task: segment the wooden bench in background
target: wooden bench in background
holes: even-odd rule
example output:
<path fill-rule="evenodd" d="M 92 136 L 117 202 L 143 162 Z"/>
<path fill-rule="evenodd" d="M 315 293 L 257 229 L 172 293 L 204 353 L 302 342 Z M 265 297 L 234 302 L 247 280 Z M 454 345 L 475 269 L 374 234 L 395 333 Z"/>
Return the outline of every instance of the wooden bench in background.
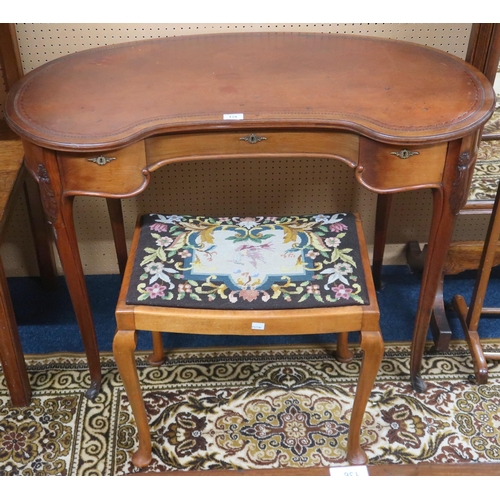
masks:
<path fill-rule="evenodd" d="M 56 275 L 50 230 L 43 214 L 38 187 L 35 181 L 27 172 L 22 165 L 24 153 L 21 142 L 2 119 L 0 123 L 0 240 L 11 210 L 23 191 L 26 197 L 41 278 L 49 283 Z M 28 406 L 31 399 L 31 390 L 17 325 L 2 261 L 0 256 L 0 360 L 13 406 Z M 0 23 L 0 66 L 7 90 L 22 76 L 22 70 L 13 25 Z"/>

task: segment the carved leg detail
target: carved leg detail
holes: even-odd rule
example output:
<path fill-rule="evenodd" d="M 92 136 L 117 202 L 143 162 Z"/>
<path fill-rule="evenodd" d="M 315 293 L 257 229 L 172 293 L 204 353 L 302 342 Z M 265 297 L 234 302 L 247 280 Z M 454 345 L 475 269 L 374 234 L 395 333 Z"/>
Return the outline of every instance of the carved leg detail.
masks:
<path fill-rule="evenodd" d="M 361 334 L 361 348 L 363 351 L 363 359 L 351 417 L 348 438 L 348 448 L 347 459 L 351 465 L 361 465 L 366 464 L 368 460 L 366 454 L 360 444 L 360 439 L 361 427 L 367 403 L 383 358 L 384 350 L 384 346 L 382 336 L 379 331 L 363 331 Z"/>
<path fill-rule="evenodd" d="M 162 365 L 165 361 L 164 349 L 163 344 L 162 337 L 162 333 L 157 331 L 152 331 L 153 346 L 153 350 L 152 354 L 148 358 L 148 362 L 154 366 L 158 366 Z"/>
<path fill-rule="evenodd" d="M 135 466 L 141 468 L 145 467 L 150 464 L 152 457 L 152 450 L 150 433 L 148 420 L 143 399 L 136 365 L 134 352 L 137 344 L 137 335 L 135 331 L 124 331 L 118 330 L 115 335 L 113 343 L 113 351 L 119 372 L 123 381 L 124 387 L 130 403 L 138 431 L 139 447 L 133 456 L 132 461 Z"/>

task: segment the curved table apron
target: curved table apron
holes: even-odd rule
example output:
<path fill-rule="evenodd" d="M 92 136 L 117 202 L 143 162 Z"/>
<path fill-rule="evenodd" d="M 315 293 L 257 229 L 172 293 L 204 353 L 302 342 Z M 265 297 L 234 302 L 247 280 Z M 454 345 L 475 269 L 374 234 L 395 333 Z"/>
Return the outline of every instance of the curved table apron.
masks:
<path fill-rule="evenodd" d="M 178 161 L 216 158 L 317 156 L 341 159 L 353 168 L 356 180 L 368 189 L 383 194 L 427 188 L 433 191 L 433 216 L 412 341 L 411 382 L 416 391 L 426 390 L 420 372 L 429 322 L 447 248 L 451 239 L 456 215 L 465 202 L 482 127 L 493 112 L 495 97 L 489 81 L 472 66 L 442 51 L 405 42 L 358 36 L 286 33 L 249 33 L 189 36 L 133 42 L 87 50 L 52 61 L 29 73 L 10 91 L 6 105 L 6 120 L 23 141 L 26 165 L 39 183 L 44 209 L 56 235 L 57 246 L 85 346 L 92 382 L 87 395 L 93 399 L 100 389 L 101 377 L 98 347 L 77 243 L 72 210 L 74 196 L 83 195 L 116 198 L 134 196 L 146 189 L 152 172 L 164 165 Z"/>

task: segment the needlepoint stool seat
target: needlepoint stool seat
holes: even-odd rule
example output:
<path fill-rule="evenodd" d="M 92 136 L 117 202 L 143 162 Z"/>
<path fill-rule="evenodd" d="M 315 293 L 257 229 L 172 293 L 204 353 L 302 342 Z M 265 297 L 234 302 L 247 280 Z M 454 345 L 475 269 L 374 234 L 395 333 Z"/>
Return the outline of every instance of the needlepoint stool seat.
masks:
<path fill-rule="evenodd" d="M 379 323 L 380 316 L 361 222 L 356 214 L 338 213 L 301 216 L 271 217 L 214 217 L 178 215 L 148 214 L 138 219 L 116 310 L 117 330 L 113 345 L 116 362 L 127 393 L 138 429 L 139 447 L 132 460 L 137 467 L 147 466 L 152 460 L 151 438 L 134 357 L 138 330 L 153 331 L 153 352 L 149 359 L 152 364 L 160 365 L 164 359 L 161 332 L 257 336 L 338 333 L 336 358 L 342 362 L 353 358 L 348 346 L 348 332 L 360 332 L 363 358 L 349 429 L 347 459 L 352 464 L 363 464 L 367 462 L 366 454 L 360 445 L 360 430 L 365 409 L 383 354 L 383 343 Z"/>

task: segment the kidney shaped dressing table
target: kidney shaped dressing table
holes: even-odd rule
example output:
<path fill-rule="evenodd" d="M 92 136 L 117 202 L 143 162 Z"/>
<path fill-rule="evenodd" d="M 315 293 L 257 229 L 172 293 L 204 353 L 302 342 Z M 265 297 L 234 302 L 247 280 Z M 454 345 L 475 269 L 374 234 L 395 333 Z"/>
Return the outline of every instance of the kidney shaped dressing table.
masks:
<path fill-rule="evenodd" d="M 92 399 L 100 389 L 101 379 L 98 347 L 78 249 L 72 211 L 74 196 L 83 195 L 117 199 L 136 195 L 146 189 L 153 171 L 172 162 L 213 158 L 288 156 L 319 156 L 340 159 L 352 167 L 358 183 L 380 194 L 427 188 L 433 191 L 433 213 L 427 253 L 412 341 L 411 382 L 416 391 L 426 390 L 420 372 L 427 332 L 443 261 L 451 238 L 456 214 L 465 202 L 482 127 L 493 111 L 495 95 L 488 80 L 471 65 L 441 51 L 401 41 L 342 35 L 283 33 L 249 33 L 187 36 L 134 42 L 88 50 L 57 59 L 27 74 L 9 94 L 5 114 L 10 127 L 23 139 L 26 166 L 39 183 L 44 209 L 55 234 L 57 247 L 85 346 L 92 382 L 87 394 Z"/>

